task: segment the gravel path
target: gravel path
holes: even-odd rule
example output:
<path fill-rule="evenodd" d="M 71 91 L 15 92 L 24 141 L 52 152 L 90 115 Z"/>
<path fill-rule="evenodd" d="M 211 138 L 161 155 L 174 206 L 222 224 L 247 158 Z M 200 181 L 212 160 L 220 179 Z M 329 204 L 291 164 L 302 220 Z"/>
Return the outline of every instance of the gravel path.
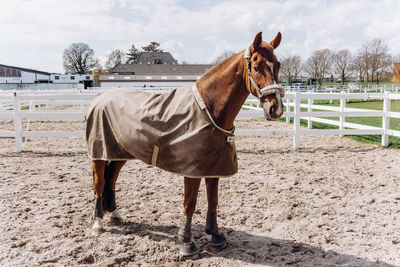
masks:
<path fill-rule="evenodd" d="M 336 136 L 307 136 L 302 138 L 300 150 L 292 151 L 292 138 L 288 136 L 238 137 L 236 141 L 239 161 L 239 171 L 234 177 L 220 180 L 219 224 L 228 239 L 229 247 L 221 252 L 212 252 L 207 245 L 207 238 L 203 231 L 207 206 L 204 181 L 201 186 L 193 227 L 194 239 L 201 252 L 196 260 L 179 258 L 179 243 L 176 238 L 177 228 L 183 216 L 183 178 L 146 165 L 138 161 L 131 161 L 123 168 L 117 184 L 117 203 L 126 220 L 124 224 L 112 225 L 106 216 L 105 232 L 94 236 L 90 230 L 94 201 L 90 159 L 86 156 L 84 138 L 35 138 L 27 142 L 24 153 L 15 153 L 13 139 L 0 138 L 0 232 L 2 239 L 0 246 L 0 266 L 50 266 L 59 265 L 72 266 L 91 264 L 95 266 L 175 265 L 190 266 L 234 266 L 255 265 L 278 266 L 400 266 L 400 151 L 363 144 Z M 64 130 L 83 129 L 83 122 L 34 122 L 29 129 Z M 280 128 L 291 127 L 283 123 L 248 120 L 239 120 L 236 128 Z M 10 122 L 0 121 L 0 129 L 13 129 Z"/>

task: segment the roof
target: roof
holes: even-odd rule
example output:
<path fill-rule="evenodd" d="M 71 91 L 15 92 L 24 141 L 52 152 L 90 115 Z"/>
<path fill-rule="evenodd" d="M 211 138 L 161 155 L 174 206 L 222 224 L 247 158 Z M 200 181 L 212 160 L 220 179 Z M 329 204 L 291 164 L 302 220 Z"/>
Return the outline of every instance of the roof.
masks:
<path fill-rule="evenodd" d="M 13 66 L 0 64 L 0 67 L 15 69 L 26 72 L 29 72 L 39 74 L 46 75 L 50 75 L 50 73 L 42 71 L 35 70 L 31 69 L 24 68 Z"/>
<path fill-rule="evenodd" d="M 177 60 L 168 52 L 140 52 L 139 56 L 131 63 L 136 64 L 177 64 Z"/>
<path fill-rule="evenodd" d="M 171 65 L 167 64 L 118 64 L 112 71 L 113 74 L 123 74 L 146 75 L 202 75 L 214 65 L 206 64 L 175 64 Z"/>

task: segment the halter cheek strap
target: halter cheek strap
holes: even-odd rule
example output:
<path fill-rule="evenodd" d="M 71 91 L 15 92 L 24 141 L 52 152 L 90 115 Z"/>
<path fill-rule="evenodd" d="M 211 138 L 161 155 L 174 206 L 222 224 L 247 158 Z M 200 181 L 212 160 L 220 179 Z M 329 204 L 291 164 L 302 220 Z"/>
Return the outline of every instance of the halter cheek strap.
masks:
<path fill-rule="evenodd" d="M 260 89 L 259 87 L 254 80 L 251 74 L 251 59 L 252 55 L 251 50 L 251 46 L 249 46 L 246 50 L 244 54 L 244 57 L 247 61 L 248 75 L 248 86 L 250 91 L 251 89 L 251 84 L 256 89 L 259 94 L 259 99 L 264 96 L 266 96 L 272 94 L 276 94 L 276 96 L 279 102 L 280 103 L 279 99 L 284 97 L 285 93 L 284 89 L 280 84 L 276 84 L 270 85 Z"/>

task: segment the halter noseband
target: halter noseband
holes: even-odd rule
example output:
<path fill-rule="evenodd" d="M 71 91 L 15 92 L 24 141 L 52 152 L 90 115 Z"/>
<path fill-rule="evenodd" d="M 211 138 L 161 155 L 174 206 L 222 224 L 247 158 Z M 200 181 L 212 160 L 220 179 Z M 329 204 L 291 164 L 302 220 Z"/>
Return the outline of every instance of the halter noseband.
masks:
<path fill-rule="evenodd" d="M 280 99 L 284 97 L 285 93 L 284 89 L 281 85 L 276 83 L 271 85 L 265 86 L 264 88 L 260 89 L 252 77 L 251 72 L 251 59 L 252 55 L 251 50 L 251 46 L 249 46 L 246 50 L 244 54 L 244 58 L 247 60 L 248 76 L 248 85 L 250 92 L 251 90 L 251 84 L 252 84 L 259 94 L 259 98 L 261 102 L 261 96 L 266 96 L 272 94 L 276 94 L 276 98 L 280 104 Z M 273 72 L 273 67 L 272 70 Z"/>

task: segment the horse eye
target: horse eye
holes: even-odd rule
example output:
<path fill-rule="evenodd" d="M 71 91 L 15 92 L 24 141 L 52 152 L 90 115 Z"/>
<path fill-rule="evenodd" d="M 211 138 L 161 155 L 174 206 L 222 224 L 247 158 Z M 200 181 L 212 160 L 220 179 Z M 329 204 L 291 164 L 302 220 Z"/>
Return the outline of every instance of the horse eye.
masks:
<path fill-rule="evenodd" d="M 255 72 L 258 72 L 258 68 L 259 67 L 255 66 L 253 68 Z"/>

